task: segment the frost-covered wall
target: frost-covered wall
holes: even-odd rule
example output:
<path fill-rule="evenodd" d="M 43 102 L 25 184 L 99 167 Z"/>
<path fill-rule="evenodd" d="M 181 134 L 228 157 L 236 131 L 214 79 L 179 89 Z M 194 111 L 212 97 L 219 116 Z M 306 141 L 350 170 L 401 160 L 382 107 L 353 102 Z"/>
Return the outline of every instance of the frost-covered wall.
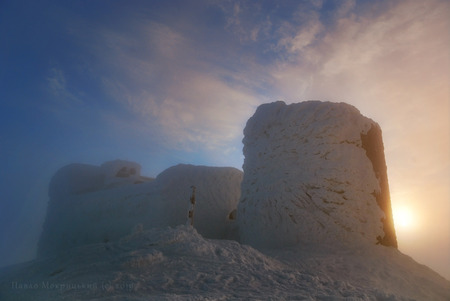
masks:
<path fill-rule="evenodd" d="M 230 219 L 230 213 L 235 210 L 240 196 L 240 186 L 242 179 L 242 172 L 234 168 L 222 167 L 210 167 L 187 165 L 177 165 L 164 171 L 154 179 L 140 176 L 140 167 L 137 163 L 120 160 L 107 162 L 100 166 L 73 164 L 66 166 L 57 171 L 50 183 L 49 192 L 50 197 L 44 229 L 39 242 L 38 255 L 64 251 L 71 247 L 91 243 L 115 240 L 130 233 L 134 227 L 140 224 L 145 228 L 174 226 L 186 223 L 192 185 L 196 186 L 195 227 L 200 234 L 210 238 L 225 238 L 235 225 Z"/>
<path fill-rule="evenodd" d="M 377 123 L 361 115 L 357 109 L 347 104 L 312 101 L 288 105 L 281 101 L 273 103 L 261 105 L 248 121 L 244 131 L 244 175 L 241 198 L 238 208 L 238 223 L 242 242 L 264 247 L 271 246 L 282 247 L 301 243 L 362 240 L 396 247 L 397 243 L 393 224 L 381 130 Z"/>

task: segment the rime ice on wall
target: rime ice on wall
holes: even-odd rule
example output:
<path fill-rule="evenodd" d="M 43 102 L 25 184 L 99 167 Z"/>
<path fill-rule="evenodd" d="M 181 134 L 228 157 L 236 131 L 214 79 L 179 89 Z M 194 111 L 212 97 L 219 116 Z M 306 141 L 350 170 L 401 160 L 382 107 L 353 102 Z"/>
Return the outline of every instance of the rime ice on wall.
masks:
<path fill-rule="evenodd" d="M 176 165 L 165 170 L 155 179 L 155 184 L 160 192 L 164 206 L 162 213 L 170 221 L 170 225 L 176 225 L 187 222 L 187 213 L 190 206 L 191 187 L 192 185 L 196 187 L 195 197 L 196 201 L 195 205 L 194 226 L 200 234 L 208 238 L 225 238 L 229 236 L 234 224 L 230 222 L 232 212 L 236 210 L 240 195 L 240 185 L 242 181 L 243 174 L 240 170 L 230 167 L 214 167 L 187 165 Z M 189 188 L 185 194 L 185 188 Z"/>
<path fill-rule="evenodd" d="M 49 195 L 51 199 L 57 199 L 66 195 L 81 194 L 124 185 L 140 183 L 150 179 L 140 176 L 140 171 L 141 167 L 138 163 L 122 160 L 115 160 L 106 162 L 100 166 L 96 166 L 76 163 L 65 166 L 57 171 L 52 180 L 49 187 Z"/>
<path fill-rule="evenodd" d="M 357 109 L 347 104 L 312 101 L 288 105 L 283 102 L 278 102 L 261 105 L 247 123 L 244 133 L 244 175 L 241 198 L 238 208 L 238 222 L 242 242 L 264 247 L 271 246 L 279 247 L 311 242 L 348 241 L 362 240 L 396 247 L 397 243 L 393 226 L 385 161 L 380 127 L 373 121 L 361 115 Z"/>
<path fill-rule="evenodd" d="M 141 166 L 137 163 L 123 160 L 116 160 L 103 163 L 100 167 L 102 171 L 105 176 L 104 185 L 111 187 L 117 185 L 121 185 L 129 183 L 138 183 L 143 182 L 143 178 L 140 175 Z"/>
<path fill-rule="evenodd" d="M 224 238 L 235 224 L 229 220 L 230 213 L 235 210 L 240 196 L 240 184 L 242 180 L 242 172 L 234 168 L 179 165 L 170 168 L 161 173 L 155 180 L 140 176 L 140 166 L 133 162 L 117 160 L 98 166 L 79 164 L 71 164 L 60 169 L 53 177 L 49 189 L 50 199 L 43 231 L 39 242 L 38 255 L 44 255 L 48 253 L 61 252 L 77 245 L 115 240 L 130 233 L 136 225 L 141 224 L 146 228 L 172 226 L 186 223 L 192 184 L 197 186 L 195 216 L 195 227 L 200 234 L 210 238 Z"/>

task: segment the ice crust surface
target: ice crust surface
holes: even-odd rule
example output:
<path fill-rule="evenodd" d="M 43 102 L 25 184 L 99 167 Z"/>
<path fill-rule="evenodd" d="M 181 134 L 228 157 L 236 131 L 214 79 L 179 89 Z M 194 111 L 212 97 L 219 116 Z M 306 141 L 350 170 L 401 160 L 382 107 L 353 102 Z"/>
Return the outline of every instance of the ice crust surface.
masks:
<path fill-rule="evenodd" d="M 50 199 L 43 231 L 39 244 L 39 256 L 51 253 L 63 253 L 69 248 L 90 243 L 114 241 L 128 234 L 137 224 L 141 224 L 147 229 L 155 227 L 174 226 L 186 223 L 192 190 L 191 186 L 196 186 L 195 226 L 199 233 L 210 238 L 225 238 L 232 234 L 234 223 L 228 216 L 236 209 L 240 194 L 240 184 L 242 180 L 242 172 L 234 168 L 224 167 L 210 167 L 181 164 L 165 170 L 154 179 L 142 177 L 140 173 L 140 166 L 133 162 L 117 160 L 98 166 L 79 164 L 71 164 L 60 169 L 51 180 L 49 192 Z"/>
<path fill-rule="evenodd" d="M 372 129 L 378 130 L 379 126 L 372 120 L 361 115 L 357 109 L 348 104 L 311 101 L 288 105 L 281 101 L 273 103 L 261 105 L 248 121 L 244 131 L 244 175 L 241 198 L 238 208 L 238 218 L 241 241 L 259 247 L 282 247 L 314 242 L 321 242 L 366 240 L 374 244 L 382 240 L 386 235 L 383 221 L 392 219 L 387 181 L 383 192 L 380 185 L 380 178 L 364 148 L 362 138 Z M 388 197 L 384 201 L 387 208 L 381 208 L 376 197 L 383 193 Z M 391 224 L 392 245 L 396 246 L 395 233 Z M 384 162 L 384 153 L 381 142 L 379 151 Z M 380 170 L 386 174 L 386 166 Z"/>

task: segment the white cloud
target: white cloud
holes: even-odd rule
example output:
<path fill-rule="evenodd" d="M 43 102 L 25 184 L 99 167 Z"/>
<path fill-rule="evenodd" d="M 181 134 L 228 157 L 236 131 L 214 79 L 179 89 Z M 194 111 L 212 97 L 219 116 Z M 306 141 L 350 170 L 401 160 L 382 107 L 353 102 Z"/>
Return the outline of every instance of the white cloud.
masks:
<path fill-rule="evenodd" d="M 47 88 L 49 93 L 52 97 L 52 100 L 57 103 L 53 103 L 58 106 L 69 107 L 75 104 L 81 104 L 81 101 L 71 92 L 69 90 L 67 86 L 67 82 L 66 77 L 63 71 L 59 68 L 51 68 L 49 71 L 49 75 L 47 78 Z"/>
<path fill-rule="evenodd" d="M 263 13 L 262 2 L 242 1 L 218 1 L 217 4 L 225 14 L 227 22 L 225 28 L 234 34 L 242 43 L 255 42 L 262 36 L 266 36 L 273 25 L 269 17 Z"/>
<path fill-rule="evenodd" d="M 280 30 L 280 33 L 283 37 L 279 41 L 277 46 L 282 49 L 286 49 L 289 53 L 294 54 L 298 54 L 302 52 L 306 47 L 311 45 L 316 39 L 319 33 L 323 31 L 324 28 L 320 22 L 318 13 L 313 11 L 312 13 L 311 11 L 306 14 L 304 13 L 298 17 L 305 20 L 300 27 L 296 29 L 292 28 L 294 26 L 288 23 L 285 23 Z M 293 31 L 293 34 L 289 33 Z"/>
<path fill-rule="evenodd" d="M 134 101 L 139 103 L 135 109 L 140 116 L 141 120 L 148 120 L 147 124 L 158 125 L 167 138 L 170 146 L 182 149 L 215 149 L 222 148 L 242 134 L 242 126 L 252 113 L 257 102 L 254 96 L 248 92 L 233 88 L 223 81 L 213 76 L 213 75 L 197 74 L 191 74 L 171 88 L 164 99 L 157 99 L 153 96 L 143 94 Z"/>
<path fill-rule="evenodd" d="M 232 142 L 241 137 L 243 126 L 257 105 L 257 99 L 250 89 L 245 87 L 243 82 L 252 80 L 243 80 L 239 74 L 228 70 L 220 65 L 214 65 L 202 60 L 205 49 L 196 45 L 187 36 L 164 24 L 143 21 L 138 23 L 138 35 L 105 31 L 98 32 L 102 44 L 93 48 L 98 55 L 112 70 L 111 74 L 104 74 L 102 80 L 103 86 L 110 96 L 135 115 L 135 120 L 119 121 L 121 120 L 105 112 L 104 117 L 118 128 L 127 128 L 131 131 L 139 132 L 141 137 L 147 136 L 168 148 L 191 150 L 226 150 Z M 129 49 L 144 44 L 144 51 L 136 55 Z M 109 52 L 103 53 L 98 50 L 106 46 Z"/>

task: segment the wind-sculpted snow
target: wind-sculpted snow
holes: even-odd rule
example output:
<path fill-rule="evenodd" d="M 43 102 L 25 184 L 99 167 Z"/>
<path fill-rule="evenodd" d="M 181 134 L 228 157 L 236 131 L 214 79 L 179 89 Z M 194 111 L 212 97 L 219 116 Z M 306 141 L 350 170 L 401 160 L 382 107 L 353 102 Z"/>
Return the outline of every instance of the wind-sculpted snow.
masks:
<path fill-rule="evenodd" d="M 373 121 L 361 115 L 357 109 L 347 104 L 311 101 L 288 105 L 282 102 L 261 105 L 247 123 L 244 132 L 244 175 L 241 198 L 238 210 L 238 218 L 241 240 L 255 246 L 273 246 L 280 247 L 312 242 L 331 243 L 335 241 L 346 241 L 363 240 L 390 246 L 397 246 L 393 225 L 386 168 L 380 127 Z"/>
<path fill-rule="evenodd" d="M 128 234 L 137 224 L 141 224 L 147 229 L 154 227 L 174 226 L 186 223 L 192 186 L 196 186 L 195 228 L 205 237 L 216 238 L 228 237 L 233 230 L 234 224 L 229 217 L 236 208 L 240 195 L 240 184 L 242 180 L 242 172 L 234 168 L 179 165 L 170 168 L 161 173 L 155 180 L 140 176 L 140 166 L 133 162 L 117 160 L 105 163 L 101 167 L 81 164 L 71 164 L 60 169 L 51 180 L 49 191 L 50 199 L 43 231 L 39 244 L 39 257 L 54 252 L 64 252 L 72 247 L 90 243 L 114 241 Z"/>
<path fill-rule="evenodd" d="M 428 268 L 417 263 L 394 248 L 363 245 L 359 248 L 331 245 L 310 245 L 306 247 L 262 252 L 234 241 L 205 239 L 191 226 L 179 226 L 175 228 L 154 228 L 147 230 L 138 225 L 132 233 L 115 242 L 98 243 L 71 248 L 59 256 L 41 257 L 34 261 L 0 270 L 0 297 L 1 301 L 18 300 L 52 301 L 58 300 L 256 300 L 450 300 L 450 283 Z"/>

